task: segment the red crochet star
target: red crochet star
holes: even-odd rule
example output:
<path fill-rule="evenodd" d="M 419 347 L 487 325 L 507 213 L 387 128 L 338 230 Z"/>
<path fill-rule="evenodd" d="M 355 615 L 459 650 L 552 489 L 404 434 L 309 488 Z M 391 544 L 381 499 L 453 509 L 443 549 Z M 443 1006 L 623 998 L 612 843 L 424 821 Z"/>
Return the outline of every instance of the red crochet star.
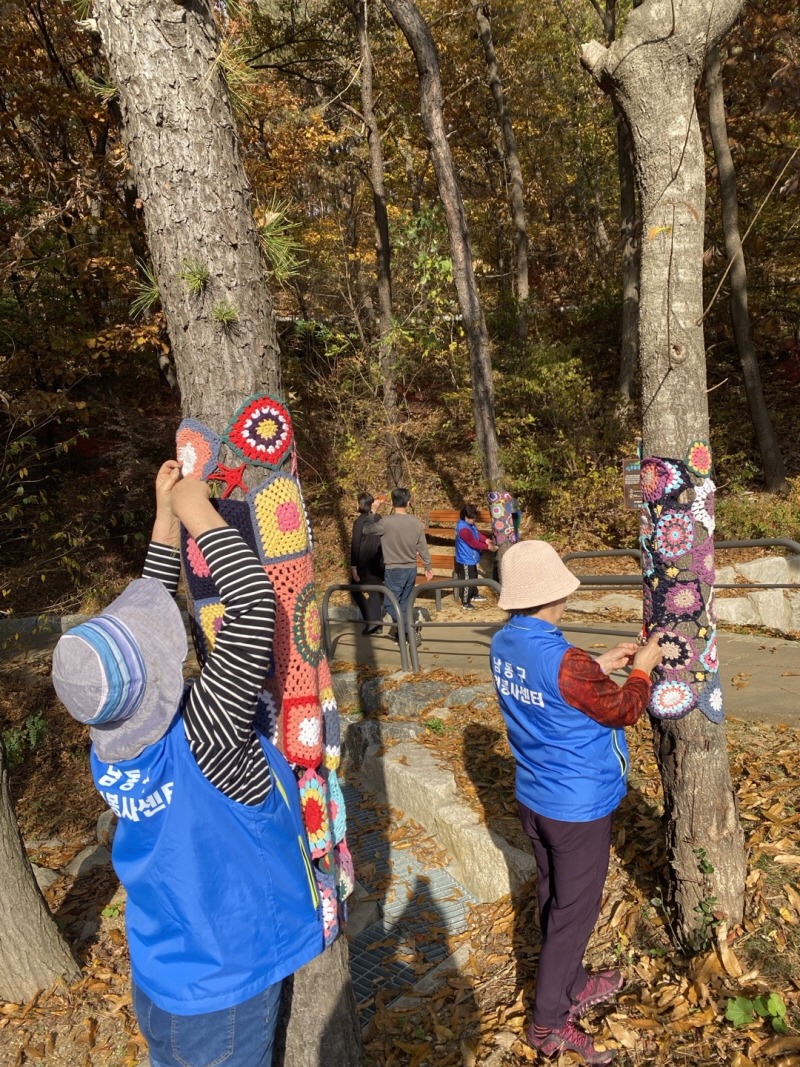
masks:
<path fill-rule="evenodd" d="M 246 463 L 242 463 L 239 467 L 228 467 L 221 464 L 218 464 L 213 472 L 208 475 L 208 480 L 221 481 L 225 483 L 225 489 L 222 495 L 222 499 L 226 499 L 230 496 L 234 489 L 239 488 L 246 494 L 248 490 L 244 483 L 243 478 L 247 465 Z"/>

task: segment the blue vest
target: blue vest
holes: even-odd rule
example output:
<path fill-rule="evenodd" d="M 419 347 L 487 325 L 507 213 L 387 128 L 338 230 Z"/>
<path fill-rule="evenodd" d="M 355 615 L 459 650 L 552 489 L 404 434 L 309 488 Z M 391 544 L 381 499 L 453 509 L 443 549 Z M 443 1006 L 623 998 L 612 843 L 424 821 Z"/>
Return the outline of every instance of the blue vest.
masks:
<path fill-rule="evenodd" d="M 464 565 L 476 565 L 480 560 L 480 551 L 473 548 L 460 538 L 459 534 L 460 530 L 466 528 L 474 535 L 476 532 L 476 528 L 464 520 L 459 520 L 456 526 L 455 535 L 455 559 L 457 563 Z"/>
<path fill-rule="evenodd" d="M 536 813 L 560 821 L 585 822 L 601 818 L 615 809 L 627 791 L 628 754 L 623 730 L 605 727 L 569 704 L 562 698 L 558 683 L 559 667 L 569 645 L 560 630 L 546 621 L 532 616 L 513 615 L 508 623 L 494 635 L 490 648 L 493 676 L 516 765 L 516 798 Z"/>
<path fill-rule="evenodd" d="M 300 812 L 297 786 L 286 759 L 262 736 L 274 786 L 261 806 L 248 806 L 229 799 L 204 777 L 188 746 L 180 714 L 165 735 L 133 759 L 107 764 L 91 754 L 91 768 L 96 788 L 119 817 L 112 853 L 114 868 L 127 892 L 126 921 L 133 980 L 161 1009 L 177 1015 L 196 1015 L 228 1008 L 249 999 L 302 966 L 324 949 L 320 904 Z"/>

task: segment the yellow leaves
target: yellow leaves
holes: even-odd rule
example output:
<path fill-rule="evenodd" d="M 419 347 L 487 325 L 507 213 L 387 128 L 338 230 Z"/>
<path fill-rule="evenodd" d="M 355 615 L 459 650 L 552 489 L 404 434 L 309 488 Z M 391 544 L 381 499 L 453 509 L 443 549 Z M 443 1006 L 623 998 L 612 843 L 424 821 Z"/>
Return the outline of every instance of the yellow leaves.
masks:
<path fill-rule="evenodd" d="M 652 241 L 658 236 L 672 233 L 672 225 L 661 225 L 659 226 L 652 226 L 648 229 L 647 236 L 648 241 Z"/>

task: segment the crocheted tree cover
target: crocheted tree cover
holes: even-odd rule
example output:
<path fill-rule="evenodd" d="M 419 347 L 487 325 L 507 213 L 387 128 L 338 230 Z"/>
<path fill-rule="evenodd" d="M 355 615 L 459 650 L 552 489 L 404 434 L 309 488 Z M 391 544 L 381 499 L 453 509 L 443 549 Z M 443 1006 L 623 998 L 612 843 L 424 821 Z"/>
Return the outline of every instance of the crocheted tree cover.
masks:
<path fill-rule="evenodd" d="M 314 582 L 311 530 L 295 469 L 294 435 L 289 411 L 279 400 L 258 395 L 247 399 L 232 419 L 215 452 L 208 445 L 208 456 L 198 442 L 213 440 L 213 432 L 194 420 L 182 422 L 184 449 L 189 445 L 205 462 L 192 466 L 192 476 L 225 483 L 224 498 L 213 502 L 229 525 L 236 527 L 257 554 L 275 589 L 276 617 L 272 664 L 259 695 L 255 728 L 277 743 L 295 771 L 305 826 L 322 905 L 327 944 L 337 936 L 346 900 L 354 885 L 352 858 L 347 848 L 345 803 L 336 773 L 340 760 L 340 725 L 330 670 L 322 646 L 322 629 Z M 224 623 L 224 607 L 207 563 L 195 541 L 182 531 L 182 553 L 198 659 L 202 665 Z M 253 490 L 244 489 L 243 477 L 249 463 L 276 471 Z M 245 461 L 239 468 L 219 464 L 219 451 L 225 445 Z M 229 498 L 235 491 L 242 499 Z"/>
<path fill-rule="evenodd" d="M 516 517 L 519 513 L 514 498 L 507 492 L 490 491 L 487 495 L 491 517 L 492 535 L 497 546 L 516 543 L 519 539 Z"/>
<path fill-rule="evenodd" d="M 722 692 L 717 674 L 716 619 L 713 596 L 714 572 L 714 482 L 710 479 L 711 455 L 707 441 L 693 441 L 685 461 L 652 456 L 641 463 L 641 486 L 644 503 L 640 513 L 643 580 L 643 635 L 659 632 L 663 659 L 651 691 L 649 711 L 655 718 L 679 719 L 697 708 L 713 722 L 723 721 Z"/>

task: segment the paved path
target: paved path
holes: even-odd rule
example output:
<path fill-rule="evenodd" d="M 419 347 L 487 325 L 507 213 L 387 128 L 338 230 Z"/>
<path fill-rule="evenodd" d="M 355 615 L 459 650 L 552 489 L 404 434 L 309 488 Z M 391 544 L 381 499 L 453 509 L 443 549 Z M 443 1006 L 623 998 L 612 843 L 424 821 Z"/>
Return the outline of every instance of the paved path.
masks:
<path fill-rule="evenodd" d="M 718 640 L 726 714 L 741 719 L 800 725 L 800 642 L 778 638 L 744 635 L 720 631 Z M 490 640 L 499 623 L 481 619 L 477 610 L 467 626 L 450 623 L 423 626 L 423 640 L 419 650 L 421 668 L 425 670 L 444 667 L 458 674 L 476 673 L 489 677 L 488 661 Z M 400 665 L 399 650 L 387 636 L 367 637 L 361 634 L 362 623 L 333 621 L 331 629 L 335 660 L 397 669 Z M 602 633 L 603 623 L 594 627 L 581 618 L 573 625 L 591 631 L 587 633 L 573 631 L 567 623 L 564 628 L 570 642 L 594 652 L 601 652 L 623 638 Z M 634 637 L 639 630 L 628 622 L 604 625 Z"/>

